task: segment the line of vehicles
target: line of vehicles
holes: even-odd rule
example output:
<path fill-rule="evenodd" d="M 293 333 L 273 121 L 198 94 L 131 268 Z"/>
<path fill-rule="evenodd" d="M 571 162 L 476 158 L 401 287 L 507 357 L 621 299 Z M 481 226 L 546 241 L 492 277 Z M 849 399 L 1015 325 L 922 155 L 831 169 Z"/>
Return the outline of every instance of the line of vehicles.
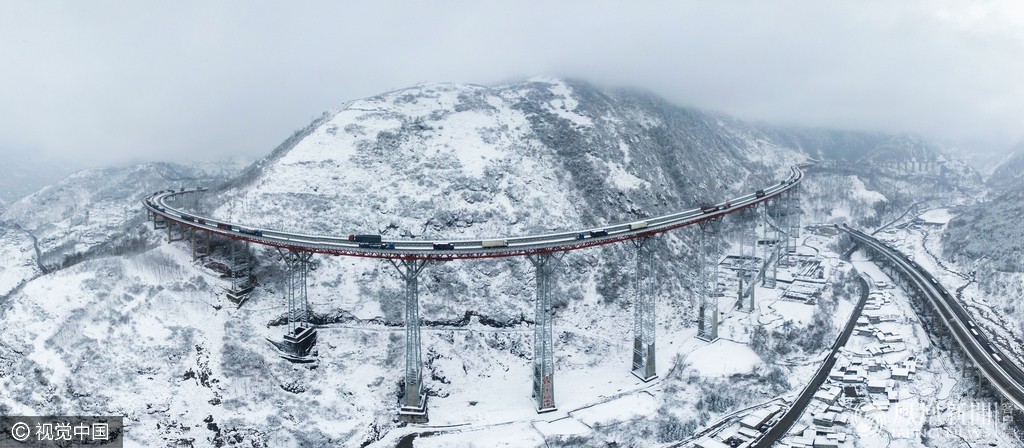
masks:
<path fill-rule="evenodd" d="M 635 222 L 619 224 L 592 230 L 500 239 L 457 241 L 385 241 L 381 235 L 356 234 L 340 237 L 305 235 L 269 230 L 256 229 L 212 220 L 182 212 L 171 207 L 165 208 L 163 200 L 168 195 L 174 195 L 192 191 L 184 188 L 158 191 L 147 197 L 144 202 L 149 207 L 170 218 L 250 236 L 267 238 L 273 243 L 293 244 L 302 247 L 326 247 L 330 250 L 353 248 L 376 251 L 475 251 L 488 253 L 511 247 L 522 249 L 561 245 L 571 246 L 587 240 L 598 239 L 618 239 L 655 226 L 657 231 L 677 227 L 705 215 L 732 209 L 734 205 L 747 206 L 751 202 L 777 193 L 784 188 L 797 182 L 803 174 L 794 167 L 793 175 L 776 186 L 758 190 L 740 198 L 718 204 L 706 204 L 697 209 Z"/>
<path fill-rule="evenodd" d="M 220 229 L 237 232 L 253 236 L 263 237 L 263 230 L 253 229 L 240 226 L 223 223 L 219 223 L 214 221 L 208 221 L 204 218 L 181 213 L 179 215 L 180 219 L 196 223 L 202 225 L 214 226 Z M 172 189 L 168 190 L 157 191 L 145 199 L 145 203 L 149 206 L 160 212 L 168 213 L 166 208 L 161 205 L 154 203 L 151 198 L 164 193 L 180 193 L 186 191 L 185 187 L 181 187 L 180 191 L 176 191 Z M 204 188 L 200 186 L 195 189 L 195 191 L 203 191 Z"/>
<path fill-rule="evenodd" d="M 1024 375 L 1014 363 L 1005 362 L 1002 357 L 986 335 L 978 329 L 971 318 L 966 313 L 949 292 L 933 277 L 911 259 L 885 242 L 878 243 L 890 250 L 892 255 L 904 261 L 936 290 L 940 296 L 952 318 L 962 323 L 969 334 L 968 335 L 982 351 L 990 355 L 995 364 L 999 366 L 1019 385 L 1024 383 Z M 863 233 L 844 224 L 844 227 L 852 232 L 860 234 L 865 238 L 871 238 Z"/>

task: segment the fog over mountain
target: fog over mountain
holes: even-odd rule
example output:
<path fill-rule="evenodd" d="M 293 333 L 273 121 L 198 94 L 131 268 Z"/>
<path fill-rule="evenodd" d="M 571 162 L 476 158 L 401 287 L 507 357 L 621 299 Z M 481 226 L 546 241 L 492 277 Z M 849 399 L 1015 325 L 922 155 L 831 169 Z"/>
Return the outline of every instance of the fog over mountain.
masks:
<path fill-rule="evenodd" d="M 793 423 L 779 446 L 878 447 L 1016 446 L 1024 443 L 1024 413 L 1009 422 L 978 421 L 973 411 L 1002 405 L 992 388 L 972 379 L 967 351 L 983 357 L 975 374 L 1024 359 L 1024 5 L 1010 0 L 688 2 L 338 3 L 261 4 L 231 0 L 223 2 L 4 3 L 0 12 L 0 285 L 0 416 L 101 415 L 123 418 L 125 446 L 154 447 L 625 447 L 741 447 Z M 297 271 L 290 249 L 320 236 L 341 237 L 331 244 L 383 254 L 467 254 L 451 243 L 468 240 L 495 258 L 432 260 L 407 284 L 394 260 L 314 253 Z M 919 295 L 864 248 L 902 252 L 905 264 L 948 292 L 931 298 L 960 305 L 958 351 Z M 418 324 L 426 422 L 400 414 L 406 384 L 407 318 Z M 551 316 L 554 411 L 540 413 L 532 395 L 543 316 Z M 645 293 L 653 300 L 655 334 L 646 374 L 630 374 L 640 349 L 634 338 Z M 634 238 L 657 228 L 648 218 L 686 211 L 699 221 L 720 204 L 725 217 L 644 237 L 651 264 Z M 567 231 L 574 250 L 552 253 L 549 278 L 521 253 L 555 241 L 542 235 Z M 286 336 L 316 334 L 311 351 L 290 351 Z M 750 203 L 792 186 L 792 202 Z M 189 194 L 164 205 L 147 202 L 167 189 Z M 183 228 L 148 220 L 167 206 Z M 294 310 L 313 331 L 295 334 L 288 321 Z M 292 295 L 308 299 L 308 315 L 290 308 Z M 843 225 L 874 235 L 855 244 Z M 536 298 L 547 277 L 552 309 Z M 408 284 L 416 285 L 418 306 L 409 308 Z"/>
<path fill-rule="evenodd" d="M 835 1 L 822 4 L 706 2 L 624 4 L 579 2 L 494 4 L 460 2 L 431 5 L 402 3 L 349 5 L 321 2 L 287 5 L 230 1 L 216 4 L 126 4 L 68 5 L 58 8 L 32 3 L 11 3 L 0 18 L 0 54 L 6 62 L 0 82 L 13 88 L 0 90 L 0 155 L 31 152 L 88 166 L 217 158 L 240 154 L 255 158 L 320 113 L 344 102 L 423 82 L 451 82 L 499 85 L 537 75 L 573 76 L 599 85 L 645 87 L 671 102 L 725 113 L 752 122 L 890 133 L 915 133 L 937 142 L 971 141 L 974 152 L 1002 152 L 1023 138 L 1024 94 L 1019 81 L 1024 72 L 1021 34 L 1024 12 L 1017 1 L 960 2 L 944 0 L 936 2 Z"/>
<path fill-rule="evenodd" d="M 784 178 L 792 165 L 814 159 L 837 164 L 838 173 L 809 171 L 804 196 L 806 222 L 883 222 L 900 215 L 916 194 L 982 188 L 977 173 L 919 136 L 754 125 L 724 114 L 677 106 L 651 93 L 635 89 L 599 88 L 578 80 L 537 78 L 493 87 L 459 84 L 423 84 L 345 103 L 325 113 L 248 168 L 236 160 L 193 166 L 154 164 L 80 172 L 12 204 L 4 214 L 5 269 L 0 272 L 4 306 L 0 317 L 9 329 L 0 340 L 3 409 L 32 413 L 111 413 L 128 416 L 132 440 L 143 445 L 185 443 L 216 447 L 228 442 L 260 446 L 384 443 L 399 427 L 393 418 L 402 362 L 401 338 L 385 331 L 403 320 L 402 290 L 395 271 L 377 260 L 317 256 L 308 283 L 309 301 L 321 328 L 316 369 L 297 368 L 280 358 L 264 338 L 279 338 L 285 276 L 276 250 L 254 245 L 259 287 L 246 305 L 237 309 L 223 296 L 225 243 L 215 239 L 213 256 L 193 263 L 188 242 L 166 243 L 166 231 L 154 231 L 138 208 L 142 197 L 156 190 L 203 183 L 213 188 L 189 208 L 214 218 L 264 228 L 320 234 L 379 233 L 388 238 L 432 240 L 525 235 L 638 220 L 749 193 Z M 421 281 L 421 319 L 442 330 L 425 332 L 425 386 L 432 401 L 433 422 L 454 424 L 465 418 L 463 401 L 480 401 L 473 411 L 486 418 L 518 418 L 521 408 L 481 397 L 477 391 L 503 387 L 527 398 L 530 336 L 532 310 L 532 267 L 520 258 L 432 264 Z M 624 358 L 600 356 L 631 336 L 632 246 L 619 244 L 566 254 L 555 288 L 555 317 L 560 329 L 559 368 L 561 397 L 572 403 L 591 395 L 573 388 L 596 370 L 616 371 Z M 799 387 L 809 373 L 791 361 L 819 354 L 842 321 L 824 312 L 813 320 L 767 334 L 758 354 L 741 344 L 736 350 L 756 362 L 748 377 L 734 383 L 691 383 L 683 377 L 665 379 L 677 392 L 661 406 L 668 417 L 640 421 L 635 429 L 617 433 L 625 440 L 644 440 L 642 426 L 663 441 L 677 440 L 724 412 Z M 656 255 L 659 278 L 658 332 L 669 341 L 693 331 L 699 268 L 708 250 L 691 228 L 661 237 Z M 742 212 L 727 219 L 722 240 L 726 249 L 739 241 L 752 218 Z M 492 330 L 448 338 L 446 326 L 457 325 L 475 315 Z M 851 300 L 844 282 L 822 302 L 833 309 Z M 26 379 L 37 376 L 48 384 L 45 400 Z M 708 393 L 722 394 L 722 406 L 703 408 Z M 926 169 L 897 164 L 912 161 L 935 161 Z M 784 351 L 772 351 L 780 338 L 790 341 Z M 848 170 L 869 170 L 862 182 Z"/>

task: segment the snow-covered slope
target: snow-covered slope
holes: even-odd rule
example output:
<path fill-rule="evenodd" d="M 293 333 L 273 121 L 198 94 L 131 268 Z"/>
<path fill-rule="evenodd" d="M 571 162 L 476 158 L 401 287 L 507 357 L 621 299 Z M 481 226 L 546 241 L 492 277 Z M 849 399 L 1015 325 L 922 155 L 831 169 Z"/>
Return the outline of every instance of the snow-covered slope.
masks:
<path fill-rule="evenodd" d="M 995 197 L 987 202 L 967 207 L 962 207 L 955 210 L 957 216 L 948 223 L 942 235 L 943 247 L 943 255 L 948 258 L 965 257 L 970 260 L 977 260 L 985 258 L 993 262 L 996 268 L 1003 271 L 1024 272 L 1024 220 L 1024 189 L 1018 189 Z"/>
<path fill-rule="evenodd" d="M 10 204 L 48 185 L 54 184 L 69 174 L 81 168 L 76 166 L 58 161 L 47 160 L 42 156 L 32 151 L 9 151 L 0 153 L 0 212 L 2 212 L 4 203 Z"/>
<path fill-rule="evenodd" d="M 468 85 L 423 85 L 353 102 L 324 116 L 294 147 L 276 153 L 246 175 L 246 185 L 210 199 L 216 216 L 268 228 L 291 229 L 320 234 L 376 233 L 398 238 L 449 238 L 525 234 L 575 226 L 594 226 L 697 206 L 699 201 L 725 197 L 763 184 L 803 156 L 768 142 L 759 132 L 735 120 L 673 106 L 644 92 L 602 91 L 578 82 L 539 79 L 524 83 L 492 88 Z"/>
<path fill-rule="evenodd" d="M 992 172 L 986 182 L 993 190 L 1002 193 L 1024 188 L 1024 140 L 1012 148 L 1007 158 L 1000 163 Z"/>
<path fill-rule="evenodd" d="M 835 130 L 835 129 L 784 127 L 759 123 L 756 128 L 780 145 L 797 149 L 818 160 L 839 160 L 849 162 L 871 162 L 875 163 L 936 161 L 943 162 L 953 159 L 949 154 L 951 149 L 912 134 L 892 134 L 873 132 Z"/>
<path fill-rule="evenodd" d="M 97 242 L 136 238 L 149 250 L 89 260 L 36 278 L 0 302 L 0 348 L 0 412 L 125 414 L 131 443 L 141 446 L 355 446 L 384 442 L 400 428 L 396 416 L 404 358 L 402 283 L 389 263 L 374 260 L 317 256 L 308 280 L 310 304 L 320 331 L 316 369 L 282 361 L 264 338 L 281 338 L 284 310 L 282 264 L 275 250 L 254 247 L 260 284 L 250 301 L 237 310 L 222 295 L 227 283 L 210 262 L 224 262 L 224 242 L 215 238 L 213 256 L 193 263 L 187 241 L 157 245 L 165 236 L 143 223 L 137 200 L 146 192 L 202 182 L 163 165 L 148 165 L 129 171 L 77 175 L 12 206 L 2 218 L 37 234 L 45 251 L 59 254 L 95 235 Z M 214 188 L 196 207 L 218 218 L 259 226 L 324 234 L 381 233 L 390 238 L 431 239 L 516 235 L 624 221 L 680 210 L 742 194 L 776 181 L 806 156 L 755 127 L 730 117 L 672 105 L 646 92 L 596 88 L 577 81 L 541 78 L 498 87 L 446 84 L 421 85 L 349 103 L 325 114 L 229 182 Z M 721 354 L 693 339 L 696 278 L 705 248 L 696 229 L 681 229 L 661 237 L 656 250 L 659 366 L 665 393 L 655 397 L 630 373 L 634 248 L 622 243 L 566 254 L 555 277 L 556 399 L 567 411 L 592 405 L 624 391 L 634 391 L 650 419 L 621 426 L 603 425 L 597 436 L 623 441 L 622 445 L 677 441 L 721 415 L 798 387 L 814 370 L 816 353 L 797 349 L 773 365 L 746 347 L 750 322 L 769 315 L 771 289 L 759 290 L 761 314 L 734 314 L 727 323 L 731 352 L 742 354 L 743 364 L 724 369 L 688 367 L 687 353 Z M 537 418 L 529 398 L 534 281 L 530 262 L 512 258 L 430 264 L 419 278 L 425 384 L 432 425 L 488 424 Z M 750 218 L 737 213 L 725 222 L 726 241 Z M 860 197 L 870 207 L 878 198 L 862 187 Z M 610 412 L 580 420 L 608 424 Z M 771 312 L 773 325 L 789 317 Z"/>
<path fill-rule="evenodd" d="M 207 195 L 204 207 L 213 217 L 270 229 L 286 229 L 318 234 L 380 233 L 388 238 L 434 240 L 531 234 L 618 222 L 677 211 L 750 192 L 784 177 L 791 165 L 806 158 L 798 152 L 776 146 L 755 129 L 735 119 L 671 105 L 648 93 L 624 90 L 599 90 L 583 83 L 558 79 L 538 79 L 500 87 L 444 84 L 424 85 L 357 101 L 331 111 L 223 189 Z M 458 319 L 469 310 L 505 322 L 531 315 L 529 264 L 523 259 L 450 263 L 432 268 L 421 296 L 424 318 L 435 320 Z M 327 306 L 397 322 L 401 320 L 400 283 L 388 264 L 360 261 L 335 269 L 327 262 L 315 275 L 309 291 L 316 297 L 335 301 Z M 595 301 L 625 307 L 629 299 L 632 252 L 626 244 L 567 255 L 565 278 L 558 283 L 559 308 Z M 665 237 L 658 264 L 669 278 L 661 286 L 664 295 L 678 298 L 679 315 L 689 316 L 694 258 L 692 240 L 686 231 Z M 264 259 L 276 258 L 276 252 L 260 249 Z"/>
<path fill-rule="evenodd" d="M 0 225 L 0 297 L 7 295 L 21 284 L 41 273 L 36 263 L 36 255 L 34 251 L 32 239 L 28 233 L 14 228 L 8 228 Z"/>
<path fill-rule="evenodd" d="M 162 163 L 152 163 L 134 166 L 84 170 L 75 173 L 56 183 L 11 204 L 0 216 L 0 220 L 4 225 L 29 232 L 37 238 L 43 265 L 54 267 L 64 264 L 65 259 L 115 241 L 130 238 L 126 231 L 145 219 L 145 215 L 140 213 L 140 201 L 147 194 L 157 190 L 221 181 L 238 173 L 244 166 L 245 160 L 236 158 L 219 163 L 211 162 L 190 166 Z"/>

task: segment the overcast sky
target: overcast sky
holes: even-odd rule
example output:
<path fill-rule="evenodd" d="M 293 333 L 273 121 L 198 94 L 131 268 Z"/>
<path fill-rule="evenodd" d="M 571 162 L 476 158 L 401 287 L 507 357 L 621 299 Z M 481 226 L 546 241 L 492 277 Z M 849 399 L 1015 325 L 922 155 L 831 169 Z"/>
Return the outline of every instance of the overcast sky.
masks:
<path fill-rule="evenodd" d="M 634 86 L 649 89 L 673 102 L 715 110 L 749 120 L 850 129 L 915 132 L 933 140 L 974 141 L 1003 149 L 1024 138 L 1024 6 L 1024 2 L 871 1 L 629 2 L 448 2 L 444 5 L 386 2 L 384 6 L 335 2 L 49 2 L 0 0 L 0 153 L 26 152 L 91 164 L 118 164 L 133 161 L 208 159 L 236 154 L 261 157 L 320 113 L 348 101 L 423 82 L 455 82 L 494 85 L 538 75 L 570 76 L 605 86 Z"/>

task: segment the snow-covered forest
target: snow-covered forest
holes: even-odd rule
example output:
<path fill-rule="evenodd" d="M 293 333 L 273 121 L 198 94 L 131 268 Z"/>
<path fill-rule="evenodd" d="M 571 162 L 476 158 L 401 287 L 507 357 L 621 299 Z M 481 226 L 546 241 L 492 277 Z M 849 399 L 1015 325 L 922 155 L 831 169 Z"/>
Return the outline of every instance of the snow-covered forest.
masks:
<path fill-rule="evenodd" d="M 126 416 L 127 439 L 140 446 L 394 446 L 400 438 L 448 425 L 465 430 L 416 439 L 419 446 L 473 444 L 473 433 L 529 446 L 653 446 L 681 442 L 742 410 L 796 395 L 817 369 L 862 293 L 857 268 L 839 259 L 832 236 L 814 229 L 844 222 L 868 230 L 911 225 L 926 210 L 946 206 L 955 217 L 943 228 L 937 262 L 955 265 L 1003 319 L 1012 340 L 1024 334 L 1017 222 L 985 220 L 986 213 L 1014 216 L 1020 196 L 992 196 L 979 173 L 944 147 L 909 135 L 776 127 L 669 103 L 649 92 L 595 87 L 576 79 L 538 78 L 494 87 L 454 84 L 424 84 L 346 103 L 314 119 L 263 158 L 179 165 L 157 163 L 79 171 L 5 206 L 0 227 L 0 414 L 113 414 Z M 169 188 L 206 186 L 212 189 L 184 207 L 204 216 L 253 226 L 325 235 L 380 234 L 386 238 L 431 240 L 528 235 L 632 221 L 733 198 L 776 183 L 796 164 L 808 165 L 798 194 L 804 235 L 793 257 L 809 260 L 784 268 L 778 288 L 756 288 L 761 300 L 753 312 L 736 309 L 736 274 L 723 257 L 739 255 L 757 220 L 741 212 L 726 217 L 719 253 L 692 227 L 661 235 L 656 252 L 658 381 L 645 384 L 629 374 L 633 321 L 635 249 L 626 243 L 567 253 L 561 261 L 555 286 L 556 392 L 562 423 L 536 415 L 530 401 L 534 280 L 531 263 L 519 258 L 431 263 L 419 281 L 425 385 L 429 399 L 430 426 L 415 427 L 396 418 L 404 365 L 403 284 L 389 263 L 369 259 L 317 256 L 308 281 L 308 296 L 319 333 L 313 367 L 283 361 L 267 340 L 283 337 L 285 271 L 276 248 L 252 246 L 258 288 L 241 308 L 226 300 L 227 240 L 213 238 L 211 255 L 194 261 L 189 240 L 167 243 L 166 231 L 155 230 L 140 207 L 146 194 Z M 717 268 L 716 292 L 721 319 L 721 339 L 711 343 L 695 338 L 701 269 Z M 803 274 L 816 286 L 799 299 L 787 298 L 788 285 Z"/>

